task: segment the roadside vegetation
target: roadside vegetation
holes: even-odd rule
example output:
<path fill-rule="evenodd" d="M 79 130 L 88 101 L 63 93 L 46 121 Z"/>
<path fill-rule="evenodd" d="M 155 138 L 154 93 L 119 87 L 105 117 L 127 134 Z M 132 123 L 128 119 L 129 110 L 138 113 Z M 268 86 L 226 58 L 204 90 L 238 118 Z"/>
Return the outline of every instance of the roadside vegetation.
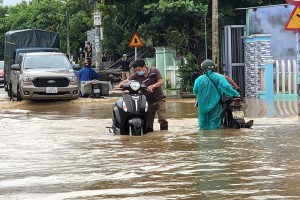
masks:
<path fill-rule="evenodd" d="M 184 55 L 188 53 L 194 54 L 198 59 L 202 59 L 205 48 L 205 16 L 206 16 L 208 55 L 210 55 L 211 43 L 211 0 L 113 0 L 98 0 L 97 6 L 102 12 L 103 42 L 103 51 L 118 58 L 125 52 L 133 50 L 127 46 L 134 32 L 138 32 L 146 46 L 153 49 L 156 46 L 172 46 L 178 54 Z M 61 50 L 66 53 L 66 26 L 69 25 L 70 43 L 71 53 L 76 57 L 79 48 L 84 46 L 87 37 L 86 32 L 93 28 L 93 15 L 94 9 L 93 0 L 31 0 L 30 3 L 23 2 L 15 6 L 6 7 L 0 6 L 0 40 L 3 40 L 4 33 L 10 30 L 33 28 L 59 32 L 61 37 Z M 286 3 L 284 0 L 224 0 L 219 2 L 219 22 L 220 28 L 225 25 L 230 24 L 245 24 L 245 13 L 233 9 L 255 6 Z"/>

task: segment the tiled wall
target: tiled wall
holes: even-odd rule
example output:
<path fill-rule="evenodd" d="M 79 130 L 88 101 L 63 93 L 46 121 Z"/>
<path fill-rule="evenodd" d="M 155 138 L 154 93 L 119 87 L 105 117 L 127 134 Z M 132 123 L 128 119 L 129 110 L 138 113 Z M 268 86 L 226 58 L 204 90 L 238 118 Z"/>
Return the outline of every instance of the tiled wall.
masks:
<path fill-rule="evenodd" d="M 245 97 L 250 98 L 258 98 L 259 96 L 260 84 L 260 79 L 259 70 L 258 70 L 260 67 L 265 65 L 264 61 L 266 57 L 270 57 L 270 48 L 271 50 L 270 41 L 270 35 L 254 35 L 245 38 Z"/>

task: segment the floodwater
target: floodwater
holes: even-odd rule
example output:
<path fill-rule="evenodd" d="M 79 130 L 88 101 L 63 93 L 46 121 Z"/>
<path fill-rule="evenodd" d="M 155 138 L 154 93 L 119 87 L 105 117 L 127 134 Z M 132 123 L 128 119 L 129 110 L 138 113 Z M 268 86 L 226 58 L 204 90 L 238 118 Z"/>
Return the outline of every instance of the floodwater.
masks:
<path fill-rule="evenodd" d="M 247 118 L 256 120 L 252 129 L 225 129 L 213 131 L 199 131 L 197 125 L 197 112 L 193 105 L 193 100 L 171 99 L 167 101 L 169 121 L 169 131 L 158 131 L 158 124 L 155 122 L 154 132 L 140 137 L 120 136 L 111 134 L 107 127 L 111 125 L 111 112 L 115 99 L 80 99 L 73 101 L 49 102 L 8 102 L 6 96 L 0 90 L 0 133 L 1 137 L 0 148 L 0 200 L 70 200 L 119 199 L 125 200 L 156 199 L 252 199 L 256 200 L 275 199 L 300 199 L 300 125 L 296 110 L 297 105 L 295 101 L 283 102 L 279 101 L 273 103 L 254 100 L 248 100 L 245 110 Z"/>

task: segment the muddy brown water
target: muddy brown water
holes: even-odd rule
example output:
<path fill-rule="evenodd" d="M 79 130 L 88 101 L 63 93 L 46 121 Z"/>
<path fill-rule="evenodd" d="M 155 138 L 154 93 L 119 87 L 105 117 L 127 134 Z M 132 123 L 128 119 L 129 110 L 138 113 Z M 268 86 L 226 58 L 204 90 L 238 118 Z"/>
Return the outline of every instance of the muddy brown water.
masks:
<path fill-rule="evenodd" d="M 169 99 L 167 103 L 170 128 L 166 131 L 158 131 L 157 121 L 154 127 L 156 131 L 141 137 L 134 137 L 113 135 L 106 127 L 111 125 L 111 113 L 113 102 L 117 99 L 79 99 L 74 101 L 52 102 L 7 102 L 4 96 L 0 102 L 1 113 L 0 126 L 1 141 L 0 146 L 0 200 L 29 200 L 36 199 L 63 200 L 126 199 L 130 200 L 141 199 L 272 199 L 300 199 L 300 155 L 300 124 L 294 110 L 295 102 L 273 104 L 276 112 L 272 118 L 266 117 L 270 111 L 270 104 L 249 100 L 249 104 L 245 108 L 247 117 L 255 120 L 254 128 L 237 130 L 225 129 L 213 131 L 198 131 L 196 110 L 193 106 L 193 100 Z"/>

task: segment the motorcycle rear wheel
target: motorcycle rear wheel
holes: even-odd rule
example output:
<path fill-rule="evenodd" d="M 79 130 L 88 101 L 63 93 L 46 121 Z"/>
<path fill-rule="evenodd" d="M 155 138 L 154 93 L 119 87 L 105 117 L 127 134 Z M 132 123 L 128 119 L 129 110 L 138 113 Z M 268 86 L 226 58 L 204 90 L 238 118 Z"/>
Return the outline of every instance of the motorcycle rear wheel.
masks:
<path fill-rule="evenodd" d="M 241 125 L 238 121 L 234 120 L 233 119 L 233 123 L 231 124 L 233 124 L 233 128 L 238 129 L 242 128 L 241 127 Z"/>

